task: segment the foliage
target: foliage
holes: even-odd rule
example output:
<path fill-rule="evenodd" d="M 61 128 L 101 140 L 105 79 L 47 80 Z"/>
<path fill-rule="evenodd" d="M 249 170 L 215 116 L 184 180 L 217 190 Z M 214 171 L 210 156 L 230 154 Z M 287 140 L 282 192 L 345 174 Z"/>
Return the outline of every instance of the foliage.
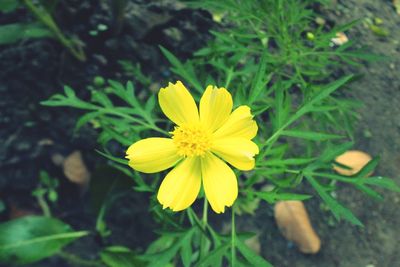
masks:
<path fill-rule="evenodd" d="M 53 178 L 51 178 L 47 172 L 43 171 L 41 171 L 39 176 L 40 182 L 38 187 L 34 190 L 33 189 L 32 195 L 36 197 L 39 204 L 45 216 L 51 217 L 51 211 L 49 206 L 47 202 L 47 200 L 51 202 L 52 203 L 56 203 L 58 199 L 57 187 L 59 186 L 59 183 L 57 179 Z"/>
<path fill-rule="evenodd" d="M 85 61 L 86 57 L 80 41 L 70 37 L 66 37 L 61 30 L 53 18 L 52 13 L 58 1 L 52 1 L 50 4 L 45 1 L 38 1 L 38 2 L 30 0 L 22 0 L 23 5 L 34 15 L 37 21 L 33 22 L 23 23 L 21 22 L 4 25 L 0 25 L 0 45 L 11 44 L 21 40 L 36 38 L 55 38 L 77 59 L 81 61 Z M 21 4 L 16 0 L 7 0 L 0 3 L 0 12 L 6 13 L 15 11 Z"/>
<path fill-rule="evenodd" d="M 57 252 L 63 247 L 76 239 L 84 236 L 89 233 L 86 231 L 73 232 L 70 226 L 54 218 L 34 216 L 30 216 L 7 222 L 0 225 L 0 262 L 24 264 L 34 262 L 52 255 Z"/>
<path fill-rule="evenodd" d="M 28 24 L 16 23 L 11 24 L 0 26 L 0 43 L 1 45 L 14 43 L 20 40 L 31 38 L 37 38 L 52 37 L 51 32 L 42 26 L 34 23 Z"/>

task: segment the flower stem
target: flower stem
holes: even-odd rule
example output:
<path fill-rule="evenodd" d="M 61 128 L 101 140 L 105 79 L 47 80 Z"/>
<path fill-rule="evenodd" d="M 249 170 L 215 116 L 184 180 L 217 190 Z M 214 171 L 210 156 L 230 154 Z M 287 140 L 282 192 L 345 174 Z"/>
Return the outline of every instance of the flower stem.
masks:
<path fill-rule="evenodd" d="M 202 225 L 204 230 L 206 230 L 208 222 L 208 202 L 206 197 L 204 197 L 203 215 L 202 220 Z M 206 236 L 202 233 L 200 240 L 200 259 L 202 259 L 207 253 L 207 240 Z"/>
<path fill-rule="evenodd" d="M 52 217 L 51 211 L 49 206 L 44 198 L 44 196 L 43 195 L 40 195 L 36 196 L 38 203 L 44 215 L 44 216 L 48 217 Z"/>
<path fill-rule="evenodd" d="M 61 44 L 65 46 L 75 58 L 82 62 L 86 61 L 86 56 L 81 45 L 71 39 L 67 38 L 62 32 L 53 19 L 53 18 L 43 7 L 39 7 L 34 4 L 32 0 L 24 0 L 23 2 L 30 11 L 35 15 L 38 20 L 48 27 L 50 31 L 54 34 Z"/>
<path fill-rule="evenodd" d="M 202 223 L 203 221 L 203 226 L 206 227 L 208 219 L 208 202 L 206 196 L 204 199 L 203 214 Z"/>
<path fill-rule="evenodd" d="M 236 262 L 236 258 L 235 241 L 236 237 L 235 226 L 235 214 L 234 209 L 232 206 L 231 224 L 231 266 L 234 267 L 235 267 Z"/>

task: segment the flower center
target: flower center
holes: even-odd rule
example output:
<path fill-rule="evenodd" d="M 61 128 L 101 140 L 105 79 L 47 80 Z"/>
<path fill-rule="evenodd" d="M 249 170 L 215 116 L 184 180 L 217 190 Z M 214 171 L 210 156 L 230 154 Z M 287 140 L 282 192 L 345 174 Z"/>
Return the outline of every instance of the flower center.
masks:
<path fill-rule="evenodd" d="M 202 156 L 210 149 L 211 145 L 211 134 L 203 129 L 200 125 L 183 125 L 175 128 L 172 134 L 172 138 L 174 142 L 178 149 L 178 154 L 182 156 L 189 156 L 187 157 L 196 156 Z"/>

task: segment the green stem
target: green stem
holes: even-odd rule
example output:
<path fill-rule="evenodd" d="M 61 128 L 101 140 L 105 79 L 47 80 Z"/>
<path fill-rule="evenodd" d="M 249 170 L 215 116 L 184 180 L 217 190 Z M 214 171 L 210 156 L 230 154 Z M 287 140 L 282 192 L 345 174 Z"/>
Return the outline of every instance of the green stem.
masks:
<path fill-rule="evenodd" d="M 28 9 L 35 15 L 37 19 L 49 28 L 60 42 L 60 43 L 66 47 L 75 58 L 82 62 L 86 60 L 86 56 L 81 46 L 77 46 L 69 39 L 63 35 L 63 34 L 49 13 L 43 8 L 38 7 L 30 0 L 23 0 Z"/>
<path fill-rule="evenodd" d="M 120 112 L 115 110 L 102 108 L 104 111 L 104 113 L 113 114 L 127 119 L 131 121 L 139 124 L 149 128 L 153 130 L 166 135 L 170 135 L 168 132 L 160 128 L 155 125 L 144 122 L 142 120 L 138 119 L 126 114 Z"/>
<path fill-rule="evenodd" d="M 285 172 L 289 173 L 298 174 L 302 172 L 299 170 L 285 169 Z"/>
<path fill-rule="evenodd" d="M 208 202 L 206 197 L 204 197 L 203 213 L 202 222 L 202 227 L 205 231 L 206 230 L 208 222 Z M 202 233 L 200 240 L 200 259 L 204 258 L 207 253 L 207 240 L 206 236 Z"/>
<path fill-rule="evenodd" d="M 100 209 L 99 213 L 97 217 L 96 224 L 96 231 L 99 232 L 101 237 L 104 237 L 104 227 L 103 229 L 104 222 L 104 218 L 106 210 L 106 205 L 102 205 Z"/>
<path fill-rule="evenodd" d="M 204 197 L 203 212 L 203 219 L 202 217 L 203 226 L 206 227 L 208 220 L 208 202 L 206 197 Z"/>
<path fill-rule="evenodd" d="M 202 222 L 198 217 L 194 211 L 189 207 L 187 210 L 187 214 L 190 221 L 193 226 L 195 225 L 198 226 L 202 234 L 203 235 L 208 238 L 207 235 L 207 227 L 209 231 L 210 230 L 210 226 L 207 224 L 205 228 L 202 224 Z M 177 225 L 176 225 L 177 227 L 179 226 Z"/>
<path fill-rule="evenodd" d="M 235 242 L 236 237 L 235 226 L 235 212 L 233 207 L 232 206 L 231 224 L 231 266 L 234 267 L 235 267 L 236 261 L 236 257 Z"/>
<path fill-rule="evenodd" d="M 61 251 L 57 253 L 58 256 L 69 262 L 73 266 L 92 267 L 104 267 L 104 265 L 100 262 L 96 260 L 90 260 L 84 259 L 76 255 L 62 251 Z"/>
<path fill-rule="evenodd" d="M 43 196 L 44 195 L 40 195 L 36 196 L 38 203 L 44 215 L 44 216 L 48 217 L 52 217 L 51 211 L 48 204 L 47 203 Z"/>

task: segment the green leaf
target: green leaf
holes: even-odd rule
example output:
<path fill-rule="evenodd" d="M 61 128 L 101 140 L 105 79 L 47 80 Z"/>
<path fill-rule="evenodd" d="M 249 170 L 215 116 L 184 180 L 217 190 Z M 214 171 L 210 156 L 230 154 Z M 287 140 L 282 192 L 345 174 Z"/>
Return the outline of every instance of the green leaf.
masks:
<path fill-rule="evenodd" d="M 304 104 L 281 126 L 278 125 L 279 128 L 262 144 L 261 148 L 270 145 L 276 141 L 280 136 L 285 129 L 301 117 L 307 113 L 312 112 L 315 104 L 320 102 L 351 79 L 353 76 L 350 75 L 342 78 L 325 86 L 319 90 L 319 92 L 314 95 L 310 100 L 306 100 Z"/>
<path fill-rule="evenodd" d="M 193 69 L 188 66 L 185 66 L 178 58 L 169 51 L 163 47 L 159 46 L 162 52 L 167 59 L 173 67 L 173 69 L 172 69 L 175 73 L 183 78 L 192 85 L 193 85 L 196 90 L 200 93 L 203 93 L 204 89 L 201 85 L 194 73 L 191 70 Z"/>
<path fill-rule="evenodd" d="M 244 244 L 238 237 L 236 240 L 235 238 L 235 245 L 240 252 L 243 256 L 251 265 L 251 266 L 264 267 L 273 267 L 270 263 L 260 256 L 258 255 Z"/>
<path fill-rule="evenodd" d="M 339 139 L 344 137 L 342 136 L 333 134 L 329 134 L 325 133 L 308 131 L 296 130 L 284 130 L 283 132 L 282 130 L 282 135 L 286 136 L 299 138 L 309 140 L 318 141 L 322 141 L 332 139 Z"/>
<path fill-rule="evenodd" d="M 70 227 L 70 226 L 57 219 L 53 218 L 37 216 L 29 216 L 7 222 L 0 225 L 0 262 L 12 264 L 25 264 L 32 263 L 53 255 L 66 245 L 79 238 L 90 234 L 86 231 L 74 232 Z"/>
<path fill-rule="evenodd" d="M 75 98 L 76 96 L 75 92 L 71 87 L 66 85 L 65 87 L 64 85 L 64 89 L 65 95 L 69 98 Z"/>
<path fill-rule="evenodd" d="M 345 24 L 341 25 L 338 26 L 333 29 L 332 29 L 331 33 L 331 37 L 335 37 L 336 33 L 339 32 L 343 32 L 350 29 L 354 27 L 362 22 L 362 19 L 358 18 L 360 19 L 356 19 Z"/>
<path fill-rule="evenodd" d="M 100 252 L 100 257 L 101 259 L 107 266 L 112 267 L 139 267 L 146 266 L 145 262 L 139 259 L 135 253 L 128 248 L 120 246 L 112 246 L 104 249 Z"/>
<path fill-rule="evenodd" d="M 257 167 L 266 166 L 271 166 L 284 167 L 288 165 L 303 165 L 307 164 L 316 160 L 316 158 L 292 158 L 284 159 L 276 158 L 273 158 L 266 160 L 259 163 L 257 161 Z"/>
<path fill-rule="evenodd" d="M 377 200 L 383 200 L 383 197 L 378 193 L 372 189 L 364 185 L 356 185 L 356 188 L 365 193 L 369 196 Z"/>
<path fill-rule="evenodd" d="M 290 193 L 281 193 L 272 191 L 270 192 L 255 192 L 254 194 L 264 200 L 271 204 L 272 204 L 280 200 L 304 200 L 308 199 L 312 197 L 311 195 L 302 194 Z"/>
<path fill-rule="evenodd" d="M 40 24 L 29 24 L 15 23 L 13 24 L 4 25 L 0 26 L 0 45 L 11 44 L 23 39 L 36 38 L 53 37 L 52 32 Z"/>
<path fill-rule="evenodd" d="M 353 142 L 347 142 L 340 145 L 336 145 L 332 147 L 332 146 L 327 148 L 322 154 L 319 159 L 319 161 L 324 162 L 328 162 L 332 161 L 338 156 L 342 154 L 351 148 L 354 144 Z"/>
<path fill-rule="evenodd" d="M 187 238 L 189 239 L 186 239 L 185 243 L 182 244 L 182 246 L 180 250 L 181 258 L 183 265 L 183 266 L 188 267 L 192 266 L 191 265 L 193 253 L 192 246 L 191 241 L 192 243 L 192 239 L 191 238 Z"/>
<path fill-rule="evenodd" d="M 148 267 L 158 267 L 167 265 L 177 254 L 180 248 L 190 240 L 195 232 L 195 228 L 191 228 L 191 229 L 187 231 L 180 234 L 180 235 L 170 247 L 164 250 L 154 254 L 147 254 L 143 255 L 143 259 L 150 261 Z"/>
<path fill-rule="evenodd" d="M 386 37 L 390 35 L 390 31 L 387 29 L 381 26 L 377 26 L 377 25 L 372 24 L 370 25 L 369 26 L 370 30 L 375 34 L 378 36 L 382 37 Z"/>
<path fill-rule="evenodd" d="M 124 136 L 121 132 L 123 132 L 124 131 L 119 131 L 115 129 L 115 125 L 114 127 L 106 125 L 102 125 L 103 129 L 104 132 L 106 133 L 113 139 L 120 143 L 122 146 L 127 147 L 131 145 L 132 144 L 132 140 Z M 113 120 L 110 118 L 105 118 L 104 121 L 108 121 Z M 125 126 L 130 124 L 124 124 L 120 123 L 123 124 L 120 126 Z"/>
<path fill-rule="evenodd" d="M 154 95 L 153 95 L 151 96 L 150 96 L 145 105 L 145 110 L 147 113 L 151 113 L 154 112 L 155 105 L 156 103 L 156 99 Z"/>
<path fill-rule="evenodd" d="M 375 169 L 379 162 L 379 157 L 376 157 L 368 162 L 359 172 L 354 175 L 355 176 L 364 178 L 365 177 L 372 173 L 374 169 Z"/>
<path fill-rule="evenodd" d="M 259 97 L 266 84 L 267 84 L 271 77 L 271 75 L 266 76 L 267 60 L 266 60 L 268 55 L 269 55 L 267 48 L 262 55 L 259 63 L 259 67 L 256 74 L 251 87 L 248 99 L 248 104 L 251 106 L 254 101 Z"/>
<path fill-rule="evenodd" d="M 113 156 L 110 154 L 97 150 L 96 151 L 96 152 L 110 160 L 120 164 L 127 165 L 128 165 L 128 160 Z"/>
<path fill-rule="evenodd" d="M 381 187 L 387 189 L 392 190 L 390 191 L 400 192 L 400 186 L 396 184 L 394 180 L 386 177 L 376 176 L 378 177 L 368 177 L 361 179 L 362 183 L 368 184 Z"/>
<path fill-rule="evenodd" d="M 334 215 L 337 219 L 343 218 L 356 225 L 363 226 L 363 224 L 359 220 L 351 211 L 344 207 L 339 203 L 325 191 L 325 190 L 311 175 L 305 174 L 306 179 L 308 180 L 311 185 L 312 185 L 319 195 L 328 206 L 331 210 Z"/>
<path fill-rule="evenodd" d="M 0 11 L 6 13 L 14 11 L 19 5 L 19 1 L 17 0 L 2 0 L 0 4 Z"/>
<path fill-rule="evenodd" d="M 116 95 L 129 104 L 133 107 L 135 107 L 141 109 L 141 106 L 135 95 L 135 89 L 133 84 L 131 81 L 127 81 L 126 88 L 120 83 L 116 81 L 112 80 L 108 80 L 108 83 L 112 86 L 113 92 Z"/>
<path fill-rule="evenodd" d="M 106 94 L 102 92 L 99 90 L 93 90 L 92 93 L 92 101 L 95 102 L 96 102 L 103 106 L 103 107 L 112 109 L 113 108 L 113 104 Z"/>
<path fill-rule="evenodd" d="M 94 111 L 93 112 L 89 112 L 80 117 L 76 123 L 76 125 L 74 131 L 77 132 L 81 127 L 94 119 L 102 114 L 102 112 Z"/>
<path fill-rule="evenodd" d="M 90 181 L 90 201 L 93 211 L 97 214 L 105 204 L 108 208 L 114 199 L 114 196 L 117 196 L 124 192 L 130 191 L 134 184 L 132 179 L 120 171 L 112 167 L 107 165 L 103 165 L 96 168 L 96 169 L 92 175 L 92 179 Z"/>
<path fill-rule="evenodd" d="M 291 99 L 290 95 L 283 86 L 282 88 L 281 82 L 277 82 L 276 87 L 275 86 L 273 87 L 275 92 L 275 111 L 276 117 L 274 120 L 274 128 L 277 129 L 282 127 L 287 121 L 290 112 L 291 106 Z"/>
<path fill-rule="evenodd" d="M 306 113 L 312 111 L 313 107 L 315 104 L 320 102 L 331 94 L 338 89 L 343 85 L 349 81 L 353 76 L 349 75 L 333 82 L 327 85 L 320 89 L 318 93 L 317 93 L 308 101 L 306 101 L 304 105 L 291 117 L 290 122 L 291 123 L 298 119 L 299 118 Z"/>
<path fill-rule="evenodd" d="M 209 253 L 208 252 L 207 256 L 202 259 L 196 266 L 201 267 L 208 267 L 208 266 L 212 267 L 217 266 L 221 266 L 222 259 L 224 255 L 227 251 L 230 246 L 230 242 L 226 244 L 220 245 L 218 248 L 214 249 Z"/>
<path fill-rule="evenodd" d="M 150 244 L 145 253 L 145 255 L 144 257 L 149 254 L 155 254 L 165 250 L 169 248 L 173 244 L 175 239 L 174 236 L 170 235 L 161 235 L 161 236 Z"/>
<path fill-rule="evenodd" d="M 281 158 L 286 152 L 288 148 L 288 144 L 280 144 L 273 147 L 267 151 L 266 155 L 270 155 L 271 157 L 269 158 L 274 158 L 276 157 Z"/>

